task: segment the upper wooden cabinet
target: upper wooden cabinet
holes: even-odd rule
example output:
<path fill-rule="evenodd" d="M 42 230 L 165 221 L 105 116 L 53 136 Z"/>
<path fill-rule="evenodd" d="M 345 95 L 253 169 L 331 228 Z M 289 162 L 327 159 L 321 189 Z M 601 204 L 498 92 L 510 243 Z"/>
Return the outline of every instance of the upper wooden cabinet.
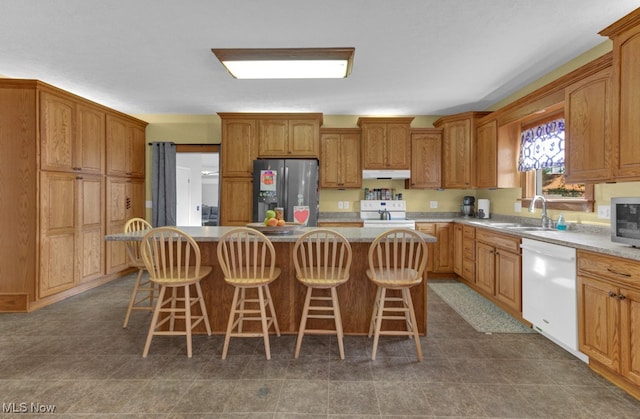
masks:
<path fill-rule="evenodd" d="M 507 188 L 520 186 L 520 176 L 517 170 L 517 163 L 520 140 L 519 135 L 519 130 L 514 130 L 512 126 L 498 127 L 497 119 L 490 119 L 486 121 L 479 121 L 477 128 L 476 157 L 476 180 L 475 187 L 480 188 Z"/>
<path fill-rule="evenodd" d="M 105 122 L 105 113 L 101 110 L 88 105 L 82 104 L 70 97 L 52 92 L 40 92 L 40 107 L 41 121 L 40 128 L 41 150 L 41 166 L 43 170 L 69 171 L 101 174 L 104 170 Z"/>
<path fill-rule="evenodd" d="M 285 114 L 280 117 L 274 118 L 262 119 L 258 120 L 258 153 L 260 157 L 279 157 L 283 158 L 300 157 L 318 157 L 319 153 L 319 129 L 321 122 L 321 116 L 312 117 L 298 118 Z"/>
<path fill-rule="evenodd" d="M 441 188 L 441 167 L 442 133 L 442 129 L 436 129 L 424 128 L 424 129 L 411 129 L 411 178 L 405 181 L 405 187 L 410 189 Z"/>
<path fill-rule="evenodd" d="M 252 177 L 253 167 L 253 161 L 258 157 L 258 147 L 256 139 L 256 123 L 255 119 L 251 119 L 237 118 L 225 115 L 220 115 L 222 123 L 222 147 L 221 149 L 222 177 Z"/>
<path fill-rule="evenodd" d="M 413 118 L 358 118 L 358 124 L 362 130 L 362 149 L 363 169 L 410 169 L 410 152 L 411 148 L 410 131 L 410 124 Z"/>
<path fill-rule="evenodd" d="M 320 136 L 320 171 L 319 188 L 336 188 L 340 189 L 353 188 L 360 188 L 362 184 L 362 174 L 360 154 L 361 148 L 361 129 L 322 129 Z"/>
<path fill-rule="evenodd" d="M 612 177 L 611 169 L 610 112 L 611 86 L 611 69 L 606 69 L 568 86 L 565 90 L 565 179 L 571 183 L 607 181 Z"/>
<path fill-rule="evenodd" d="M 107 174 L 115 176 L 140 177 L 145 177 L 145 125 L 136 120 L 113 114 L 108 114 L 106 118 L 106 134 Z"/>
<path fill-rule="evenodd" d="M 640 148 L 637 141 L 640 136 L 640 101 L 638 97 L 640 89 L 640 9 L 637 9 L 600 32 L 601 35 L 610 37 L 613 42 L 613 74 L 611 112 L 611 142 L 613 153 L 613 162 L 612 167 L 615 180 L 640 180 Z"/>
<path fill-rule="evenodd" d="M 469 112 L 461 114 L 454 115 L 441 118 L 434 122 L 434 126 L 443 129 L 443 149 L 442 168 L 443 178 L 442 187 L 447 188 L 460 188 L 464 189 L 474 187 L 474 180 L 476 173 L 476 131 L 478 119 L 490 113 L 488 112 Z"/>

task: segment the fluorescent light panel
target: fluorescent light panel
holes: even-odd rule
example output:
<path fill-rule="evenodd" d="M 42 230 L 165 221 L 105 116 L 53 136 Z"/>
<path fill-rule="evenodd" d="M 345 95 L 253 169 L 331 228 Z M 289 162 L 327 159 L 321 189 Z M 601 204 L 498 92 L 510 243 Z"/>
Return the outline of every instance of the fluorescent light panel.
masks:
<path fill-rule="evenodd" d="M 319 78 L 344 78 L 350 75 L 355 48 L 302 48 L 300 49 L 212 49 L 212 51 L 233 77 L 240 79 L 280 79 Z"/>

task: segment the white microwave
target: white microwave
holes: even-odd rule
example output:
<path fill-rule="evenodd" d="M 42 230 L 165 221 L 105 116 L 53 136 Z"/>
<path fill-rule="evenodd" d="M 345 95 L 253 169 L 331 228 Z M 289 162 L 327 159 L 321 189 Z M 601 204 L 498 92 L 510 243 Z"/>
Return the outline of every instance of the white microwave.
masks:
<path fill-rule="evenodd" d="M 640 197 L 620 197 L 611 199 L 611 241 L 628 244 L 636 247 L 640 247 Z"/>

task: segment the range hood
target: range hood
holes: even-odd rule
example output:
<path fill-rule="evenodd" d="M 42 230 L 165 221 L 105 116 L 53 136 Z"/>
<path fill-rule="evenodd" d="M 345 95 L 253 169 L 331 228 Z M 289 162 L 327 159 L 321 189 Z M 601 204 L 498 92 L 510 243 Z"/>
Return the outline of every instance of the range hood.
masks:
<path fill-rule="evenodd" d="M 363 170 L 363 179 L 410 179 L 410 170 Z"/>

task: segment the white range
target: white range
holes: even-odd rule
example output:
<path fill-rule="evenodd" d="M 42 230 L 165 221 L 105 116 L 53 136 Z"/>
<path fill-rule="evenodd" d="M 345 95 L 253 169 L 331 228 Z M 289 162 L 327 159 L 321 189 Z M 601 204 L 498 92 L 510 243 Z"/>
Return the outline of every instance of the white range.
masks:
<path fill-rule="evenodd" d="M 406 228 L 415 229 L 415 221 L 406 218 L 406 201 L 402 200 L 360 200 L 360 217 L 364 223 L 364 227 L 379 227 Z M 382 214 L 385 210 L 389 212 L 391 218 L 387 219 L 382 219 Z"/>

